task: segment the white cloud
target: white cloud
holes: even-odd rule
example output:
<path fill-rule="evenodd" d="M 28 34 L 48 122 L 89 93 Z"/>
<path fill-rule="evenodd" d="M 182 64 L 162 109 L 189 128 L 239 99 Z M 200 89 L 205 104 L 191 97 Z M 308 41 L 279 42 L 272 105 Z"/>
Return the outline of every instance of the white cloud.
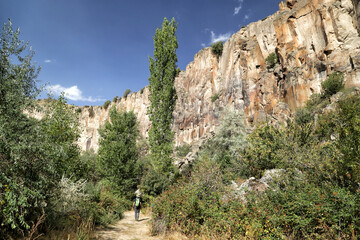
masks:
<path fill-rule="evenodd" d="M 205 43 L 201 43 L 201 45 L 204 49 L 206 46 L 206 44 Z"/>
<path fill-rule="evenodd" d="M 47 89 L 50 93 L 58 96 L 59 95 L 63 92 L 65 93 L 65 97 L 71 100 L 76 101 L 99 102 L 106 101 L 104 100 L 106 99 L 89 97 L 84 97 L 82 94 L 82 92 L 76 85 L 68 88 L 66 88 L 58 84 L 56 85 L 52 85 L 47 87 Z"/>
<path fill-rule="evenodd" d="M 238 6 L 234 8 L 234 14 L 232 15 L 237 15 L 242 8 L 242 5 L 244 0 L 238 0 L 239 5 Z"/>
<path fill-rule="evenodd" d="M 46 63 L 51 63 L 53 61 L 49 59 L 47 59 L 43 61 Z"/>
<path fill-rule="evenodd" d="M 249 19 L 249 15 L 247 13 L 244 17 L 245 20 Z"/>
<path fill-rule="evenodd" d="M 216 35 L 212 30 L 211 32 L 211 43 L 214 43 L 220 41 L 225 41 L 229 39 L 232 34 L 232 32 L 228 32 L 223 34 Z"/>

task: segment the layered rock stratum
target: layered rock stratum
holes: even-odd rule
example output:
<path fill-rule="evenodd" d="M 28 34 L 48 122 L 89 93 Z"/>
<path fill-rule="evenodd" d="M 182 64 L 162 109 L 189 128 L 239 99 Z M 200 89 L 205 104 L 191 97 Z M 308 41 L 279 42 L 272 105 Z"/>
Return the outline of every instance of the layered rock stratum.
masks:
<path fill-rule="evenodd" d="M 242 28 L 224 43 L 223 53 L 219 58 L 211 52 L 211 48 L 204 48 L 195 55 L 194 61 L 188 64 L 185 71 L 181 72 L 175 81 L 178 98 L 173 116 L 173 130 L 175 134 L 175 145 L 197 142 L 201 137 L 214 130 L 219 123 L 222 111 L 225 107 L 243 110 L 249 123 L 254 123 L 266 120 L 275 122 L 284 120 L 305 103 L 313 93 L 319 93 L 321 89 L 321 84 L 331 72 L 338 71 L 344 73 L 347 87 L 360 86 L 360 0 L 287 0 L 280 3 L 278 12 L 260 21 L 252 23 Z M 80 118 L 83 129 L 79 143 L 83 151 L 93 149 L 97 152 L 99 140 L 98 129 L 109 117 L 109 109 L 114 106 L 119 110 L 134 111 L 138 119 L 141 134 L 146 137 L 151 123 L 147 114 L 149 90 L 146 86 L 142 91 L 130 95 L 117 101 L 113 101 L 107 109 L 97 106 L 83 107 Z M 279 60 L 274 67 L 268 68 L 265 58 L 275 52 Z"/>

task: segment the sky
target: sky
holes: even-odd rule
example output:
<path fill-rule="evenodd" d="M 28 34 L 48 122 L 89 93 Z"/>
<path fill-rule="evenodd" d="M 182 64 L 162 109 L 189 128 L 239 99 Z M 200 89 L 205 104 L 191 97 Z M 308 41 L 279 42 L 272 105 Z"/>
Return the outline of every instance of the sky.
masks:
<path fill-rule="evenodd" d="M 178 66 L 181 70 L 185 70 L 187 64 L 191 62 L 197 52 L 217 41 L 225 41 L 243 26 L 275 13 L 278 9 L 279 0 L 130 0 L 0 0 L 0 20 L 2 24 L 7 22 L 10 17 L 14 27 L 19 27 L 21 32 L 20 39 L 27 41 L 35 52 L 34 61 L 42 68 L 38 78 L 40 86 L 46 85 L 55 97 L 64 91 L 70 104 L 81 106 L 86 105 L 101 105 L 107 100 L 111 100 L 116 96 L 122 97 L 127 88 L 135 92 L 148 85 L 149 71 L 149 57 L 153 55 L 153 38 L 156 28 L 160 28 L 164 18 L 170 19 L 174 17 L 178 25 L 177 31 L 178 47 L 177 51 L 178 61 Z M 45 91 L 40 97 L 46 97 Z"/>

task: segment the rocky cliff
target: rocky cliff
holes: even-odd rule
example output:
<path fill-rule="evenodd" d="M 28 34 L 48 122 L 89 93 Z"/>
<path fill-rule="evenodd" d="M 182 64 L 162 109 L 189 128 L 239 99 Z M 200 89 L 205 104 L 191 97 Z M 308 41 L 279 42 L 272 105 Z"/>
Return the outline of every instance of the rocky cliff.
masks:
<path fill-rule="evenodd" d="M 233 35 L 224 45 L 222 56 L 218 58 L 212 53 L 210 48 L 203 49 L 195 55 L 194 59 L 175 80 L 178 97 L 176 108 L 173 114 L 173 127 L 176 145 L 184 143 L 192 143 L 214 129 L 221 117 L 221 110 L 225 107 L 236 108 L 244 111 L 250 123 L 266 120 L 275 121 L 281 121 L 287 118 L 297 108 L 302 106 L 312 93 L 320 92 L 321 82 L 325 80 L 330 73 L 337 71 L 344 73 L 347 87 L 360 86 L 360 0 L 288 0 L 279 4 L 279 11 L 263 20 L 248 25 Z M 137 114 L 142 135 L 146 136 L 150 125 L 149 119 L 146 114 L 149 93 L 146 87 L 142 92 L 134 93 L 116 102 L 112 102 L 110 107 L 106 109 L 99 107 L 86 107 L 82 109 L 81 120 L 83 131 L 80 141 L 80 145 L 83 150 L 98 148 L 98 135 L 97 130 L 108 118 L 108 111 L 114 104 L 118 110 L 133 110 Z M 267 64 L 266 59 L 272 53 L 276 54 L 278 62 L 270 68 Z"/>

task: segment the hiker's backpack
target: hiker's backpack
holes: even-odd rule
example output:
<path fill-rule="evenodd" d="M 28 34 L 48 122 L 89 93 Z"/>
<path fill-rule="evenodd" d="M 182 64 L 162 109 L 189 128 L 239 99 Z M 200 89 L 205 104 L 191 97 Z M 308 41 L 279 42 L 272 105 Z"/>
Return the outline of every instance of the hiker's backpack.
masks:
<path fill-rule="evenodd" d="M 136 198 L 135 202 L 135 206 L 138 207 L 140 206 L 140 198 Z"/>

